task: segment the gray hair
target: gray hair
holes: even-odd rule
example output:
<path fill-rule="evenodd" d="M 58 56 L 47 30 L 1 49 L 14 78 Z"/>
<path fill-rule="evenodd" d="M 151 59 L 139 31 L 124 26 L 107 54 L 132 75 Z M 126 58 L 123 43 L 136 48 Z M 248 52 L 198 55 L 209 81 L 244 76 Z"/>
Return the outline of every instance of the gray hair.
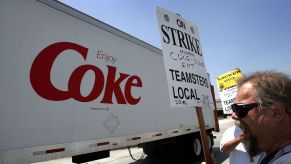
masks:
<path fill-rule="evenodd" d="M 241 78 L 238 82 L 238 88 L 241 86 L 245 83 L 249 82 L 253 84 L 254 92 L 254 98 L 259 104 L 260 102 L 261 107 L 266 107 L 271 106 L 275 101 L 284 105 L 286 109 L 286 111 L 291 117 L 291 78 L 287 75 L 283 73 L 274 71 L 267 71 L 265 72 L 257 72 L 253 73 L 248 76 Z"/>

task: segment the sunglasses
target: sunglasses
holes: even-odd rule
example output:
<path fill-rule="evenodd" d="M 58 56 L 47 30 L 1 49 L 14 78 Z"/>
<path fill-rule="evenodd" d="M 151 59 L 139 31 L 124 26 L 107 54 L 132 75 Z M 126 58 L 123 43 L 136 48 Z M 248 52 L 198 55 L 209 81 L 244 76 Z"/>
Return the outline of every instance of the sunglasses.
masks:
<path fill-rule="evenodd" d="M 242 118 L 246 116 L 250 110 L 254 109 L 254 108 L 259 106 L 259 103 L 242 104 L 240 104 L 242 103 L 235 103 L 231 105 L 231 107 L 234 113 L 240 118 Z"/>

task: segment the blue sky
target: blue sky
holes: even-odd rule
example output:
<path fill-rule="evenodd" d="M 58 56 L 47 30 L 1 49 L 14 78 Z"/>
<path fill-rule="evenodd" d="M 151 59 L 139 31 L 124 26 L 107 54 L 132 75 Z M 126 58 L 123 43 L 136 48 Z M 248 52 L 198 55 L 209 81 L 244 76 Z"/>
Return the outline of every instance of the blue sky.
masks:
<path fill-rule="evenodd" d="M 211 83 L 216 87 L 215 77 L 236 68 L 240 68 L 242 72 L 246 74 L 257 71 L 272 70 L 280 71 L 291 75 L 291 0 L 221 0 L 217 1 L 211 0 L 59 0 L 62 2 L 135 37 L 161 49 L 161 42 L 156 14 L 156 5 L 173 12 L 178 13 L 184 18 L 198 25 L 201 45 L 207 70 L 210 74 Z"/>

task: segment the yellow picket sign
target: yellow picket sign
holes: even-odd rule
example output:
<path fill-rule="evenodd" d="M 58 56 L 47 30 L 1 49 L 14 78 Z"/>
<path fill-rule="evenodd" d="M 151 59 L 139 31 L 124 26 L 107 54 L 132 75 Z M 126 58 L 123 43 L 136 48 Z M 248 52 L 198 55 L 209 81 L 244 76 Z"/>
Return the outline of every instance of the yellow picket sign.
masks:
<path fill-rule="evenodd" d="M 243 75 L 240 70 L 241 69 L 237 68 L 233 70 L 221 75 L 216 78 L 217 83 L 217 87 L 218 86 L 220 91 L 228 89 L 233 87 L 237 85 L 237 80 L 241 78 L 242 76 L 243 78 Z"/>

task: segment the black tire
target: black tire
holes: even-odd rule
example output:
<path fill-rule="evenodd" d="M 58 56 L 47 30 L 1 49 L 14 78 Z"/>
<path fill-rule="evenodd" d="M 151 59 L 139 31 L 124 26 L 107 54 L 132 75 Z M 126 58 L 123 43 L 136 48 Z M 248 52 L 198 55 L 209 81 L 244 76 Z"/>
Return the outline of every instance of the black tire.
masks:
<path fill-rule="evenodd" d="M 180 156 L 178 157 L 181 158 L 186 158 L 197 159 L 201 159 L 201 158 L 203 155 L 202 142 L 201 144 L 200 136 L 198 135 L 188 134 L 190 135 L 186 135 L 178 137 L 178 140 L 176 150 L 176 155 Z"/>
<path fill-rule="evenodd" d="M 213 138 L 212 134 L 208 133 L 207 132 L 208 146 L 211 153 L 213 146 Z"/>
<path fill-rule="evenodd" d="M 193 146 L 192 147 L 193 157 L 196 159 L 201 159 L 201 158 L 203 155 L 203 150 L 202 143 L 200 139 L 200 136 L 195 136 L 193 139 L 192 144 Z"/>

